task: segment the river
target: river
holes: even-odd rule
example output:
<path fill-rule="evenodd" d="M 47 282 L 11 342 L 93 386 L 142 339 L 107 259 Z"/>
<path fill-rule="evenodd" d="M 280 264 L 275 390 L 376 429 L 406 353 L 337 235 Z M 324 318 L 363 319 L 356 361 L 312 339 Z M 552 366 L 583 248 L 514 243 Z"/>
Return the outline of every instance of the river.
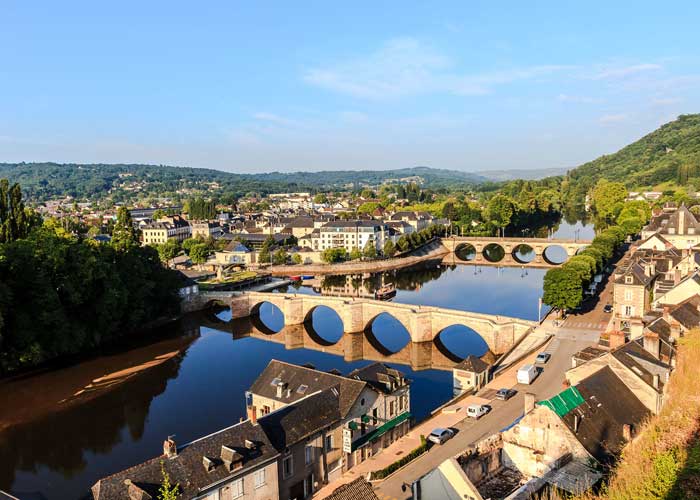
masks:
<path fill-rule="evenodd" d="M 311 326 L 301 333 L 308 337 L 304 348 L 285 349 L 282 314 L 271 306 L 262 310 L 260 321 L 241 320 L 231 321 L 228 309 L 189 316 L 164 328 L 159 335 L 68 367 L 0 382 L 0 489 L 21 493 L 37 493 L 50 500 L 82 498 L 97 479 L 158 455 L 166 435 L 175 435 L 178 443 L 184 443 L 229 425 L 245 415 L 244 393 L 272 358 L 300 364 L 309 363 L 319 370 L 337 369 L 344 373 L 373 361 L 365 360 L 348 362 L 334 350 L 342 334 L 342 325 L 331 310 L 316 309 Z M 371 296 L 377 287 L 391 283 L 398 289 L 393 301 L 536 319 L 545 269 L 429 263 L 419 267 L 370 276 L 332 276 L 306 282 L 287 291 Z M 418 421 L 452 396 L 452 373 L 444 368 L 415 371 L 399 359 L 409 336 L 391 316 L 379 316 L 368 335 L 380 358 L 404 372 L 411 381 L 411 409 Z M 445 366 L 471 353 L 482 356 L 488 348 L 477 334 L 463 327 L 451 327 L 440 333 L 440 350 L 435 359 L 446 359 Z M 592 228 L 584 225 L 577 237 L 592 238 Z M 558 231 L 574 231 L 574 226 L 562 224 Z"/>

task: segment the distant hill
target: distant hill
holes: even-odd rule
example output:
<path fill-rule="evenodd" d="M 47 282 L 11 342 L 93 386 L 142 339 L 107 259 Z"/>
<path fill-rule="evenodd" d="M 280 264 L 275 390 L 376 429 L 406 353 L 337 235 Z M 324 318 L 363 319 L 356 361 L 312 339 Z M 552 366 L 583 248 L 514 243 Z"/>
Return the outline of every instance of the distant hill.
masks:
<path fill-rule="evenodd" d="M 549 177 L 565 175 L 568 169 L 562 167 L 558 168 L 528 169 L 497 170 L 481 171 L 476 172 L 476 174 L 494 182 L 501 182 L 519 179 L 526 180 L 537 180 Z"/>
<path fill-rule="evenodd" d="M 603 156 L 569 171 L 567 178 L 567 188 L 580 199 L 600 178 L 621 182 L 631 188 L 651 186 L 667 182 L 683 185 L 689 183 L 700 184 L 700 114 L 692 114 L 679 117 L 613 154 Z"/>
<path fill-rule="evenodd" d="M 69 195 L 78 198 L 101 198 L 109 193 L 116 201 L 127 200 L 137 193 L 151 196 L 168 195 L 178 192 L 201 192 L 212 194 L 242 195 L 252 192 L 266 194 L 273 192 L 338 189 L 355 186 L 375 185 L 387 182 L 417 182 L 426 187 L 468 187 L 490 180 L 483 176 L 472 173 L 423 167 L 389 170 L 300 172 L 276 172 L 256 174 L 239 174 L 210 169 L 136 164 L 69 164 L 47 163 L 0 163 L 0 178 L 7 178 L 14 182 L 19 182 L 30 199 L 41 201 Z"/>

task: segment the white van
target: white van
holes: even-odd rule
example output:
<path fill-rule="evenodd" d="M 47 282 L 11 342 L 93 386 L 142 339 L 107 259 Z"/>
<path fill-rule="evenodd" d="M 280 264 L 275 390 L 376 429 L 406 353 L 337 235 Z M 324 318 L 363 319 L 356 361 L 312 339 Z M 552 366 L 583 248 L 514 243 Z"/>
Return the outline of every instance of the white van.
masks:
<path fill-rule="evenodd" d="M 536 367 L 532 364 L 528 364 L 523 366 L 518 370 L 517 375 L 517 382 L 521 384 L 525 384 L 529 385 L 535 380 L 538 375 L 538 371 Z"/>
<path fill-rule="evenodd" d="M 489 412 L 489 406 L 484 405 L 472 404 L 467 409 L 467 416 L 477 419 Z"/>

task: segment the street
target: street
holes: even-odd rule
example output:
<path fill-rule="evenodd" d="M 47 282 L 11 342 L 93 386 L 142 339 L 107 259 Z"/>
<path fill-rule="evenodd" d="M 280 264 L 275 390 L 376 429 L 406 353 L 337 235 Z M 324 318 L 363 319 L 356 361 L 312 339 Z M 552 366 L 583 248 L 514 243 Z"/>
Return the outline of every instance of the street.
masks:
<path fill-rule="evenodd" d="M 509 426 L 523 414 L 525 392 L 535 393 L 537 400 L 547 399 L 559 393 L 563 388 L 564 373 L 571 367 L 571 355 L 587 346 L 597 342 L 599 331 L 571 330 L 562 328 L 557 331 L 554 338 L 545 350 L 552 355 L 543 371 L 531 385 L 518 384 L 512 387 L 519 393 L 508 401 L 493 400 L 494 394 L 479 394 L 491 400 L 492 411 L 478 420 L 466 419 L 453 426 L 457 433 L 455 437 L 440 446 L 434 446 L 427 452 L 375 487 L 376 492 L 381 500 L 406 499 L 411 498 L 410 484 L 436 467 L 445 460 L 458 454 L 474 443 Z M 406 489 L 402 492 L 402 485 L 406 485 Z"/>

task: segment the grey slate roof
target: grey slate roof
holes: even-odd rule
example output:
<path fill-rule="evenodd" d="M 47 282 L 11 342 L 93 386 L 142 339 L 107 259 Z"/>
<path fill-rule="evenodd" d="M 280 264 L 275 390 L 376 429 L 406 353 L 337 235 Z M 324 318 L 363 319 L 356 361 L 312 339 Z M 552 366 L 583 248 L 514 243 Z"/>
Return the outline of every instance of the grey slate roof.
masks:
<path fill-rule="evenodd" d="M 168 458 L 163 455 L 100 480 L 92 488 L 94 500 L 129 499 L 129 486 L 127 480 L 153 497 L 158 498 L 158 490 L 162 480 L 161 463 L 170 477 L 172 484 L 179 483 L 181 499 L 189 499 L 198 496 L 202 490 L 213 484 L 226 479 L 240 476 L 265 463 L 276 458 L 278 454 L 262 428 L 247 420 L 178 448 L 178 455 L 173 458 Z M 243 455 L 243 465 L 241 469 L 230 472 L 221 459 L 223 445 Z M 208 472 L 203 465 L 204 456 L 214 460 L 214 469 Z M 256 444 L 256 450 L 246 449 L 245 440 L 249 440 Z"/>
<path fill-rule="evenodd" d="M 376 362 L 360 369 L 356 369 L 348 374 L 348 378 L 355 378 L 368 383 L 372 387 L 377 390 L 385 393 L 390 394 L 399 386 L 405 384 L 405 375 L 398 370 L 391 368 L 381 362 Z M 394 387 L 393 391 L 391 388 L 392 384 Z"/>
<path fill-rule="evenodd" d="M 339 385 L 330 388 L 310 395 L 301 400 L 283 407 L 258 419 L 258 423 L 274 447 L 279 451 L 283 451 L 290 446 L 342 420 L 340 409 Z"/>
<path fill-rule="evenodd" d="M 648 410 L 614 373 L 610 368 L 606 366 L 580 382 L 576 387 L 585 401 L 561 419 L 591 455 L 602 464 L 610 464 L 616 459 L 625 443 L 623 436 L 623 425 L 628 424 L 632 426 L 632 434 L 650 414 Z"/>
<path fill-rule="evenodd" d="M 250 392 L 254 394 L 289 404 L 302 399 L 310 394 L 337 386 L 339 391 L 339 409 L 343 417 L 347 414 L 366 385 L 364 381 L 354 379 L 280 361 L 272 359 L 250 388 Z M 272 384 L 276 379 L 285 385 L 282 396 L 277 398 L 277 386 Z M 305 390 L 300 391 L 301 386 L 306 386 Z M 289 389 L 289 395 L 287 398 L 287 389 Z"/>
<path fill-rule="evenodd" d="M 642 346 L 643 339 L 635 339 L 612 351 L 612 356 L 638 375 L 644 382 L 653 388 L 653 375 L 657 373 L 660 377 L 659 384 L 659 392 L 663 389 L 666 373 L 670 372 L 670 366 L 660 361 Z"/>
<path fill-rule="evenodd" d="M 455 366 L 456 369 L 467 370 L 476 373 L 481 373 L 489 369 L 489 365 L 483 361 L 478 357 L 471 354 Z"/>

